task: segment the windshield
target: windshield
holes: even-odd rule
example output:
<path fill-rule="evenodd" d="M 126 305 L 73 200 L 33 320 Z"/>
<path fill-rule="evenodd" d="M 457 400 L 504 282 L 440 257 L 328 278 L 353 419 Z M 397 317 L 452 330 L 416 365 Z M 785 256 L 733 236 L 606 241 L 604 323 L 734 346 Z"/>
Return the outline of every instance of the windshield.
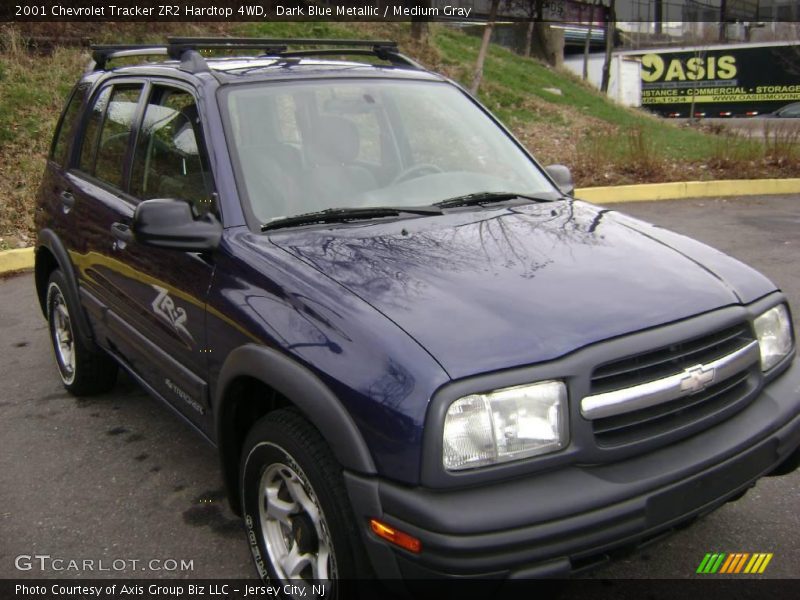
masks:
<path fill-rule="evenodd" d="M 455 86 L 442 83 L 362 79 L 250 85 L 226 88 L 227 131 L 239 166 L 240 187 L 244 188 L 253 215 L 259 223 L 290 216 L 333 208 L 394 207 L 423 206 L 458 196 L 488 192 L 509 192 L 526 195 L 549 194 L 555 190 L 538 168 L 500 128 Z"/>

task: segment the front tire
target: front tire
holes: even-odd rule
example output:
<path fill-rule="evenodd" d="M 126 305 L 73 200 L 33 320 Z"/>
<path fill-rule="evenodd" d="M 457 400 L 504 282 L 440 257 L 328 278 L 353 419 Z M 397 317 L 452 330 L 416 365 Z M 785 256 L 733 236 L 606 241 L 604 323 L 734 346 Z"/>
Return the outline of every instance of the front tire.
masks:
<path fill-rule="evenodd" d="M 117 363 L 100 349 L 86 347 L 77 331 L 78 324 L 73 316 L 80 307 L 71 304 L 65 291 L 67 287 L 66 279 L 60 270 L 54 270 L 48 281 L 46 302 L 48 327 L 58 369 L 64 387 L 71 393 L 79 396 L 96 394 L 109 391 L 115 385 L 118 368 Z"/>
<path fill-rule="evenodd" d="M 261 419 L 251 430 L 244 444 L 241 462 L 240 479 L 243 513 L 252 555 L 260 578 L 281 582 L 311 585 L 320 581 L 333 583 L 333 594 L 326 593 L 325 598 L 342 597 L 336 580 L 353 580 L 363 574 L 363 548 L 344 485 L 341 466 L 337 463 L 319 432 L 299 414 L 290 410 L 278 410 Z"/>

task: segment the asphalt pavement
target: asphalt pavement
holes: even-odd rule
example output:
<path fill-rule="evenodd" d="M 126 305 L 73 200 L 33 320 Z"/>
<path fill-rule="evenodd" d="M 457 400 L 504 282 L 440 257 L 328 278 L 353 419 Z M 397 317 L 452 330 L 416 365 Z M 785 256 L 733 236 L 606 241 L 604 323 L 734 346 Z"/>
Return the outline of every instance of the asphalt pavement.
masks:
<path fill-rule="evenodd" d="M 215 451 L 160 403 L 144 394 L 129 378 L 123 376 L 112 394 L 76 400 L 63 390 L 53 360 L 45 324 L 35 299 L 32 274 L 25 274 L 0 281 L 0 526 L 0 578 L 40 577 L 167 577 L 222 578 L 252 577 L 254 572 L 240 521 L 227 508 Z M 706 552 L 774 552 L 764 577 L 800 578 L 800 502 L 800 472 L 780 478 L 763 479 L 741 501 L 730 503 L 682 531 L 592 572 L 590 576 L 606 578 L 691 578 Z M 760 269 L 783 289 L 795 306 L 795 328 L 800 314 L 800 196 L 764 198 L 712 199 L 618 205 L 614 208 L 702 240 Z"/>

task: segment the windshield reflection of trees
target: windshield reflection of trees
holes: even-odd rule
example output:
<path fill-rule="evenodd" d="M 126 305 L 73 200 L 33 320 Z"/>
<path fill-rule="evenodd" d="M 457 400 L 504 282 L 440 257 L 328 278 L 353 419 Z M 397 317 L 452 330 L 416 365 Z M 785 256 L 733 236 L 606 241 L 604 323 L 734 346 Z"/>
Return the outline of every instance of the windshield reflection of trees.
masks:
<path fill-rule="evenodd" d="M 511 271 L 526 279 L 531 279 L 553 262 L 552 255 L 569 253 L 574 245 L 598 245 L 603 243 L 601 224 L 605 211 L 568 201 L 562 202 L 491 209 L 474 213 L 474 220 L 459 223 L 453 226 L 436 227 L 436 220 L 443 217 L 431 217 L 431 228 L 410 233 L 405 229 L 395 233 L 379 235 L 366 235 L 375 229 L 366 226 L 363 236 L 327 235 L 322 242 L 315 234 L 310 243 L 288 244 L 296 255 L 308 261 L 362 297 L 377 298 L 390 305 L 402 307 L 423 293 L 430 282 L 447 283 L 449 273 L 464 272 L 484 273 L 487 279 L 498 273 Z M 304 233 L 303 241 L 309 240 Z"/>

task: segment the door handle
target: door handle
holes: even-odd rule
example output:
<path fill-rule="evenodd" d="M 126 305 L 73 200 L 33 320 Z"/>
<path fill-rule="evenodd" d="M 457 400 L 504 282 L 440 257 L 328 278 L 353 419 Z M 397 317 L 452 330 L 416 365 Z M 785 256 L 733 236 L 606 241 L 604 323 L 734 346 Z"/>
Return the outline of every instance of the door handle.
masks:
<path fill-rule="evenodd" d="M 111 225 L 111 232 L 115 239 L 114 245 L 114 249 L 122 250 L 129 243 L 133 240 L 133 233 L 130 227 L 124 223 L 116 222 Z"/>
<path fill-rule="evenodd" d="M 62 204 L 63 210 L 65 214 L 70 212 L 70 210 L 74 207 L 76 200 L 74 196 L 71 192 L 65 190 L 61 192 L 60 197 Z"/>

